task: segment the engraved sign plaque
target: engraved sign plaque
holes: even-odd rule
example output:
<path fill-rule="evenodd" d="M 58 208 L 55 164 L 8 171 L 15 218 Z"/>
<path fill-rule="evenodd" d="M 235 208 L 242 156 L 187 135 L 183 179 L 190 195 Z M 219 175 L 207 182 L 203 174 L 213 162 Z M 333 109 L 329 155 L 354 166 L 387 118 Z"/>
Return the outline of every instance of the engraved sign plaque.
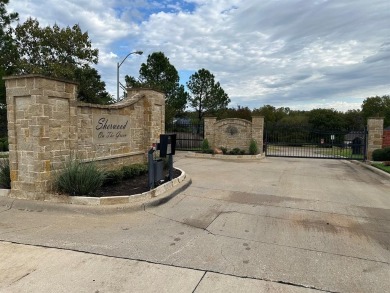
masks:
<path fill-rule="evenodd" d="M 121 115 L 93 115 L 93 141 L 96 143 L 106 143 L 125 142 L 129 142 L 130 138 L 130 132 L 129 117 Z"/>

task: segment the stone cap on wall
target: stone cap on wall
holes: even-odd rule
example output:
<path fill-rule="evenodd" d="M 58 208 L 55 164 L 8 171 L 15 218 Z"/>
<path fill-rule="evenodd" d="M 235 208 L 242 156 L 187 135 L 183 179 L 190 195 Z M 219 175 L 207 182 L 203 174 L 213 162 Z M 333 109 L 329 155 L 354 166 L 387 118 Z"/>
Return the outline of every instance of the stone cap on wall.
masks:
<path fill-rule="evenodd" d="M 141 99 L 145 98 L 148 94 L 152 93 L 156 94 L 160 96 L 160 98 L 164 99 L 164 95 L 163 92 L 157 91 L 150 89 L 141 89 L 141 88 L 134 91 L 130 92 L 130 94 L 135 94 L 132 96 L 130 96 L 117 103 L 105 105 L 101 104 L 94 104 L 78 101 L 77 104 L 78 107 L 86 107 L 102 109 L 121 109 L 129 106 L 136 103 Z"/>
<path fill-rule="evenodd" d="M 151 88 L 145 87 L 136 87 L 134 88 L 126 88 L 128 94 L 143 92 L 156 92 L 164 94 L 164 92 L 162 90 L 158 89 Z"/>
<path fill-rule="evenodd" d="M 20 79 L 29 78 L 43 78 L 45 79 L 57 81 L 69 83 L 77 85 L 79 85 L 79 82 L 65 79 L 47 76 L 40 74 L 26 74 L 24 75 L 18 75 L 6 76 L 1 79 L 6 80 Z"/>

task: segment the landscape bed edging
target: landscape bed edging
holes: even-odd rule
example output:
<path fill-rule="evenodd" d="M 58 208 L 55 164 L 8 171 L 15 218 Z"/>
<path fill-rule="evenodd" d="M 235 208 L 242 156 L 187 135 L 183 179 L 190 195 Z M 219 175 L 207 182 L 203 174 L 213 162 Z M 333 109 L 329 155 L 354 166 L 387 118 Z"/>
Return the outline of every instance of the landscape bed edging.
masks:
<path fill-rule="evenodd" d="M 114 196 L 96 197 L 74 196 L 69 196 L 69 204 L 88 205 L 110 205 L 135 203 L 141 201 L 143 201 L 148 198 L 154 199 L 165 192 L 176 186 L 185 180 L 187 176 L 185 172 L 178 168 L 174 168 L 182 172 L 180 176 L 174 179 L 163 184 L 152 190 L 139 194 L 124 196 Z"/>
<path fill-rule="evenodd" d="M 94 197 L 80 196 L 62 196 L 58 197 L 53 194 L 45 194 L 49 196 L 44 199 L 45 202 L 61 203 L 65 203 L 75 205 L 102 206 L 108 205 L 131 204 L 141 203 L 142 204 L 148 203 L 148 199 L 151 200 L 160 200 L 165 198 L 163 197 L 158 197 L 162 194 L 183 182 L 187 179 L 186 173 L 182 170 L 178 168 L 174 168 L 182 172 L 180 176 L 159 186 L 152 190 L 142 193 L 133 195 L 117 196 Z M 10 197 L 11 191 L 10 189 L 0 189 L 0 196 Z M 172 196 L 168 193 L 166 197 Z"/>

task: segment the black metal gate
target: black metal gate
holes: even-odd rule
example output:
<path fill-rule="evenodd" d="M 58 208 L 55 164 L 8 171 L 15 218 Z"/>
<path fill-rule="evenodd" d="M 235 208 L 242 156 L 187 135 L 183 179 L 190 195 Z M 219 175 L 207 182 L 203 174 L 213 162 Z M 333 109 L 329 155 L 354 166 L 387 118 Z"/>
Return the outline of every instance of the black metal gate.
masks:
<path fill-rule="evenodd" d="M 309 126 L 296 126 L 276 125 L 268 124 L 266 127 L 264 142 L 266 156 L 275 157 L 290 157 L 311 158 L 334 159 L 343 159 L 366 160 L 366 140 L 367 132 L 365 129 L 359 130 L 318 130 L 314 129 Z"/>
<path fill-rule="evenodd" d="M 176 150 L 200 150 L 201 148 L 204 137 L 204 123 L 198 123 L 184 122 L 179 120 L 179 121 L 171 123 L 166 126 L 166 133 L 176 133 Z"/>
<path fill-rule="evenodd" d="M 7 125 L 7 121 L 6 116 L 7 118 L 7 112 L 5 107 L 1 104 L 0 105 L 0 152 L 3 152 L 8 151 L 8 136 Z"/>

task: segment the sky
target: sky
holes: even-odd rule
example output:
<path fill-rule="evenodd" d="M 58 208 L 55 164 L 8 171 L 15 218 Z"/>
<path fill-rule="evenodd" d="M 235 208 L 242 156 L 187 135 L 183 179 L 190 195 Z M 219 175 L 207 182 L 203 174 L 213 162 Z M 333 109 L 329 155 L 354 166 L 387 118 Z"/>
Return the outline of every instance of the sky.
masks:
<path fill-rule="evenodd" d="M 318 108 L 333 108 L 340 111 L 359 108 L 366 97 L 390 95 L 390 0 L 93 0 L 10 0 L 8 12 L 18 11 L 22 23 L 29 17 L 36 18 L 42 26 L 57 24 L 63 27 L 79 24 L 82 30 L 88 32 L 93 47 L 99 49 L 99 62 L 96 68 L 100 73 L 109 93 L 116 96 L 116 66 L 129 53 L 139 50 L 145 52 L 141 56 L 133 54 L 120 66 L 120 77 L 122 84 L 126 74 L 138 77 L 140 65 L 146 62 L 148 55 L 161 50 L 179 72 L 181 83 L 185 85 L 190 75 L 203 68 L 209 70 L 231 99 L 230 107 L 242 106 L 253 109 L 266 105 L 303 110 Z"/>

